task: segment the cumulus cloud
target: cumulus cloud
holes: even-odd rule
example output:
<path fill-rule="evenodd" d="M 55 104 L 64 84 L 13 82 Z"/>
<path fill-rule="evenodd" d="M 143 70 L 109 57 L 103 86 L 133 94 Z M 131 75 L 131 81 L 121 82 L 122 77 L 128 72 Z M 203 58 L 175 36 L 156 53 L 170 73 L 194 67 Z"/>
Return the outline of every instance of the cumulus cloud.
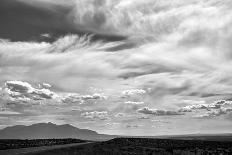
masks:
<path fill-rule="evenodd" d="M 34 89 L 29 83 L 20 81 L 7 81 L 5 84 L 5 85 L 7 88 L 8 89 L 13 92 L 24 93 L 31 93 L 35 90 Z"/>
<path fill-rule="evenodd" d="M 141 95 L 146 93 L 146 91 L 142 89 L 133 89 L 129 90 L 124 90 L 122 93 L 123 95 L 128 96 L 137 95 Z"/>
<path fill-rule="evenodd" d="M 77 103 L 82 104 L 91 103 L 95 103 L 95 101 L 100 100 L 105 100 L 108 98 L 102 94 L 95 93 L 92 95 L 82 95 L 74 93 L 71 94 L 63 94 L 63 96 L 61 100 L 65 103 Z"/>
<path fill-rule="evenodd" d="M 192 110 L 201 109 L 209 109 L 207 107 L 209 106 L 204 104 L 200 104 L 198 105 L 192 105 L 181 108 L 179 111 L 184 112 L 192 112 Z"/>
<path fill-rule="evenodd" d="M 104 99 L 107 97 L 105 96 L 104 95 L 95 93 L 96 94 L 90 95 L 84 95 L 80 97 L 81 99 L 86 100 L 91 100 L 94 99 L 92 100 L 100 99 Z"/>
<path fill-rule="evenodd" d="M 109 119 L 109 115 L 107 111 L 94 111 L 90 112 L 86 112 L 81 114 L 81 116 L 87 118 L 92 119 L 105 120 Z"/>
<path fill-rule="evenodd" d="M 212 118 L 224 115 L 230 114 L 232 110 L 232 102 L 227 100 L 218 100 L 208 104 L 195 104 L 187 106 L 184 107 L 179 110 L 179 112 L 189 112 L 193 114 L 195 115 L 192 117 L 199 118 Z"/>
<path fill-rule="evenodd" d="M 212 118 L 223 115 L 230 114 L 232 112 L 232 108 L 221 108 L 219 109 L 205 113 L 200 115 L 197 115 L 194 117 L 199 118 Z"/>
<path fill-rule="evenodd" d="M 32 87 L 32 85 L 26 82 L 18 81 L 7 81 L 5 84 L 6 88 L 5 89 L 10 95 L 12 97 L 19 98 L 30 98 L 34 100 L 51 99 L 56 98 L 58 96 L 57 94 L 53 92 L 48 89 L 42 88 L 43 89 L 39 89 Z"/>
<path fill-rule="evenodd" d="M 225 106 L 229 106 L 232 105 L 232 102 L 231 101 L 221 100 L 220 101 L 216 101 L 212 103 L 208 104 L 199 104 L 186 106 L 180 109 L 179 111 L 184 112 L 192 112 L 192 110 L 198 110 L 207 109 L 205 110 L 219 109 Z"/>
<path fill-rule="evenodd" d="M 62 99 L 61 98 L 62 102 L 67 103 L 81 103 L 82 99 L 81 101 L 80 96 L 79 94 L 65 94 L 63 98 Z"/>
<path fill-rule="evenodd" d="M 178 115 L 182 115 L 184 114 L 179 112 L 173 111 L 161 110 L 153 109 L 147 108 L 149 107 L 143 107 L 145 108 L 138 109 L 137 112 L 139 113 L 152 115 L 159 116 L 165 116 Z"/>

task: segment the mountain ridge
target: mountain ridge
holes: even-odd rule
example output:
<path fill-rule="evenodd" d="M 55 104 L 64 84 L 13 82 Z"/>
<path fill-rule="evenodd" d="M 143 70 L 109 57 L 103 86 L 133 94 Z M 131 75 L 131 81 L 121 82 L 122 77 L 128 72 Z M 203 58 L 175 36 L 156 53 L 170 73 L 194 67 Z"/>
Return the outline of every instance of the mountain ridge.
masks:
<path fill-rule="evenodd" d="M 68 124 L 57 125 L 50 122 L 48 123 L 41 123 L 33 124 L 28 126 L 22 125 L 11 126 L 0 130 L 0 139 L 51 139 L 70 138 L 74 138 L 88 140 L 105 140 L 117 137 L 113 135 L 110 135 L 100 134 L 95 131 L 87 129 L 81 129 Z"/>

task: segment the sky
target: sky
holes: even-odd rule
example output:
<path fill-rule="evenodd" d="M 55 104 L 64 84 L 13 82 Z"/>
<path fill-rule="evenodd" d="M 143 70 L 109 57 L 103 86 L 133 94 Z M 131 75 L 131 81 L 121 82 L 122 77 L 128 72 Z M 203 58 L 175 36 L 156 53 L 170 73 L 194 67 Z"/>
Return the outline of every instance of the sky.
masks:
<path fill-rule="evenodd" d="M 76 127 L 89 129 L 106 134 L 151 136 L 162 135 L 210 133 L 229 133 L 232 129 L 232 29 L 232 0 L 167 0 L 163 1 L 157 0 L 55 0 L 1 0 L 0 15 L 0 128 L 16 125 L 28 125 L 43 122 L 52 122 L 58 124 L 70 124 Z"/>

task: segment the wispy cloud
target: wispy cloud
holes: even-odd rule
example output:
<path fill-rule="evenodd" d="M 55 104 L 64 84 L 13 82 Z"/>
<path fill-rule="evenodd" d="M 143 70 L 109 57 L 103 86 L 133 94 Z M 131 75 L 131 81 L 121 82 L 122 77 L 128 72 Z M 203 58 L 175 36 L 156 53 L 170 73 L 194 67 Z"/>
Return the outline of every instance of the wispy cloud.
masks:
<path fill-rule="evenodd" d="M 144 104 L 144 102 L 138 102 L 130 101 L 126 101 L 125 104 L 140 105 Z"/>
<path fill-rule="evenodd" d="M 18 115 L 21 114 L 21 113 L 13 111 L 3 108 L 1 108 L 0 111 L 0 116 L 3 115 L 10 116 L 14 115 Z"/>

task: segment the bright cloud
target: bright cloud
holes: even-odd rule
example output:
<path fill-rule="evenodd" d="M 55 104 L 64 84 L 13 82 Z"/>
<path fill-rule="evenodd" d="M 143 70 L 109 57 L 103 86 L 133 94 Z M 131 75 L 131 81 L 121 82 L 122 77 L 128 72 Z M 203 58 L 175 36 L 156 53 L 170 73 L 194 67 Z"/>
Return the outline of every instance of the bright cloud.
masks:
<path fill-rule="evenodd" d="M 13 97 L 22 97 L 31 98 L 35 100 L 48 99 L 50 99 L 58 97 L 54 92 L 52 92 L 48 89 L 43 88 L 41 89 L 37 89 L 33 87 L 32 86 L 32 85 L 26 82 L 18 81 L 7 81 L 5 84 L 6 88 L 4 89 Z"/>
<path fill-rule="evenodd" d="M 130 90 L 126 90 L 122 92 L 125 96 L 126 95 L 130 96 L 136 94 L 134 95 L 138 94 L 141 95 L 139 94 L 144 94 L 147 92 L 145 90 L 139 89 L 132 89 Z"/>
<path fill-rule="evenodd" d="M 141 105 L 145 103 L 143 102 L 136 102 L 132 101 L 128 101 L 124 103 L 126 104 L 139 105 Z"/>
<path fill-rule="evenodd" d="M 207 110 L 218 109 L 222 108 L 226 106 L 232 106 L 232 102 L 231 101 L 221 100 L 220 101 L 216 101 L 212 103 L 208 104 L 200 104 L 187 106 L 180 109 L 180 111 L 187 112 L 191 112 L 193 110 L 198 110 L 205 109 Z"/>

